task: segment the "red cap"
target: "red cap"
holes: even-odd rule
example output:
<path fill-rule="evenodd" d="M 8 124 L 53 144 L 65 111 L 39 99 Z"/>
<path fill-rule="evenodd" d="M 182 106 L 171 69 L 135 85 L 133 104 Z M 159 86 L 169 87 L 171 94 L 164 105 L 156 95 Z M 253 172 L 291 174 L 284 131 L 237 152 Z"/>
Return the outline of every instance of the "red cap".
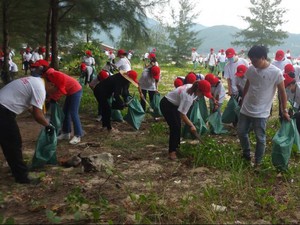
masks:
<path fill-rule="evenodd" d="M 149 59 L 154 58 L 157 56 L 153 53 L 150 53 L 148 56 Z"/>
<path fill-rule="evenodd" d="M 285 79 L 284 82 L 285 88 L 293 82 L 295 82 L 295 79 L 291 77 L 286 73 L 283 75 Z"/>
<path fill-rule="evenodd" d="M 175 88 L 180 87 L 178 86 L 183 86 L 184 83 L 182 79 L 181 78 L 177 78 L 174 80 L 174 84 Z"/>
<path fill-rule="evenodd" d="M 211 87 L 210 83 L 206 80 L 200 80 L 198 83 L 198 88 L 202 93 L 202 94 L 208 98 L 213 98 L 212 94 L 211 93 Z"/>
<path fill-rule="evenodd" d="M 197 77 L 195 73 L 191 72 L 187 74 L 185 78 L 186 84 L 193 84 L 197 79 Z"/>
<path fill-rule="evenodd" d="M 218 78 L 213 74 L 208 74 L 205 76 L 205 80 L 209 82 L 211 85 L 215 85 L 220 81 L 219 78 Z"/>
<path fill-rule="evenodd" d="M 82 71 L 85 71 L 86 69 L 86 64 L 85 63 L 81 63 L 80 67 Z"/>
<path fill-rule="evenodd" d="M 192 48 L 192 51 L 196 51 L 196 48 Z"/>
<path fill-rule="evenodd" d="M 295 70 L 292 64 L 286 64 L 284 68 L 284 72 L 286 73 L 295 72 Z"/>
<path fill-rule="evenodd" d="M 85 53 L 87 54 L 85 55 L 92 56 L 92 52 L 89 50 L 88 49 Z"/>
<path fill-rule="evenodd" d="M 119 51 L 118 49 L 117 56 L 125 55 L 126 54 L 125 50 L 121 49 Z"/>
<path fill-rule="evenodd" d="M 239 77 L 243 77 L 248 68 L 243 64 L 242 64 L 237 67 L 237 71 L 236 71 L 235 75 Z"/>
<path fill-rule="evenodd" d="M 101 70 L 98 75 L 99 82 L 100 81 L 101 81 L 109 77 L 109 73 L 105 70 Z"/>
<path fill-rule="evenodd" d="M 224 51 L 224 49 L 222 49 L 219 51 L 223 53 Z"/>
<path fill-rule="evenodd" d="M 210 48 L 210 51 L 214 51 L 214 49 L 212 48 Z"/>
<path fill-rule="evenodd" d="M 37 60 L 36 62 L 30 65 L 30 67 L 37 67 L 41 66 L 45 67 L 49 67 L 49 65 L 48 61 L 44 60 Z"/>
<path fill-rule="evenodd" d="M 152 66 L 151 69 L 151 73 L 152 77 L 156 80 L 159 80 L 160 76 L 160 68 L 157 66 Z"/>
<path fill-rule="evenodd" d="M 65 75 L 62 73 L 58 71 L 54 71 L 53 69 L 53 71 L 46 73 L 46 78 L 57 87 L 62 94 L 66 95 L 67 93 L 66 88 L 65 90 L 66 82 Z"/>
<path fill-rule="evenodd" d="M 277 61 L 282 61 L 283 57 L 284 59 L 285 54 L 283 50 L 279 50 L 276 52 L 275 59 Z"/>
<path fill-rule="evenodd" d="M 231 58 L 236 54 L 234 49 L 232 48 L 228 48 L 225 53 L 227 58 Z"/>

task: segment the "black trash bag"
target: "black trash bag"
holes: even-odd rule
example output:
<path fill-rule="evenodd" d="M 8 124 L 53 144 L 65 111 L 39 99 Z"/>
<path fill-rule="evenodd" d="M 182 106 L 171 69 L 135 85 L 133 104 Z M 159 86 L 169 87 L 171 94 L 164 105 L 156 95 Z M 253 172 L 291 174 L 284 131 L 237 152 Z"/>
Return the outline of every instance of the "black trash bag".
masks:
<path fill-rule="evenodd" d="M 145 114 L 145 113 L 141 105 L 139 100 L 137 98 L 133 97 L 132 99 L 128 101 L 128 109 L 127 113 L 124 117 L 124 120 L 128 122 L 134 129 L 139 130 L 140 127 L 143 120 L 144 120 Z"/>
<path fill-rule="evenodd" d="M 222 123 L 222 120 L 220 112 L 216 111 L 214 113 L 210 114 L 210 116 L 208 118 L 208 123 L 210 127 L 210 132 L 213 134 L 224 134 L 228 132 L 229 131 L 225 129 Z"/>
<path fill-rule="evenodd" d="M 200 107 L 199 105 L 202 104 L 200 101 L 195 101 L 193 104 L 193 105 L 187 116 L 195 126 L 198 134 L 201 135 L 205 134 L 206 133 L 208 129 L 205 122 L 201 116 Z M 182 133 L 182 137 L 185 138 L 189 139 L 193 139 L 197 138 L 190 132 L 190 127 L 186 125 L 183 128 Z"/>

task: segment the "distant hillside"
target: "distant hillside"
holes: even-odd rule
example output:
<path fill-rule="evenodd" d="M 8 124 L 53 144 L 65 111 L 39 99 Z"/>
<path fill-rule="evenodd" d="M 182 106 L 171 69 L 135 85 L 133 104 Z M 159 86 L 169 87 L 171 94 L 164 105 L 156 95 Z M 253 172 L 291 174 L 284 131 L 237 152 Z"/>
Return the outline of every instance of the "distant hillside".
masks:
<path fill-rule="evenodd" d="M 212 47 L 217 51 L 221 49 L 225 49 L 229 47 L 234 47 L 238 51 L 242 49 L 242 47 L 231 46 L 231 41 L 233 41 L 233 35 L 237 32 L 241 30 L 233 26 L 227 26 L 223 25 L 208 27 L 206 27 L 200 24 L 196 24 L 193 28 L 195 31 L 199 31 L 199 38 L 203 41 L 201 45 L 197 50 L 199 54 L 207 54 Z M 300 34 L 294 34 L 288 33 L 289 37 L 283 42 L 285 43 L 279 46 L 271 48 L 269 56 L 272 57 L 279 48 L 285 51 L 289 49 L 291 52 L 293 57 L 300 56 Z M 114 27 L 111 32 L 114 37 L 115 37 L 115 41 L 110 40 L 104 33 L 98 34 L 94 37 L 98 39 L 104 43 L 115 47 L 116 40 L 118 40 L 120 36 L 121 32 L 120 28 Z M 148 19 L 146 22 L 147 27 L 151 28 L 158 25 L 158 22 L 152 19 Z"/>

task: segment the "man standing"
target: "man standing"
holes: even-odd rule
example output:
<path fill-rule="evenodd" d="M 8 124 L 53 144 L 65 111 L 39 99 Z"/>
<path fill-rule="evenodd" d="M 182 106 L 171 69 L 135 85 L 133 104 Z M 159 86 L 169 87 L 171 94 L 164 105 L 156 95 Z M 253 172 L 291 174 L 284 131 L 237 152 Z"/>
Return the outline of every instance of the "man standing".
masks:
<path fill-rule="evenodd" d="M 290 120 L 287 108 L 287 98 L 284 85 L 284 78 L 281 70 L 268 62 L 267 57 L 267 49 L 263 46 L 254 46 L 249 50 L 248 55 L 252 64 L 248 69 L 245 75 L 246 79 L 247 79 L 244 90 L 238 125 L 238 135 L 243 152 L 242 151 L 242 156 L 246 161 L 251 161 L 250 148 L 250 141 L 249 137 L 250 127 L 252 125 L 256 138 L 255 161 L 254 160 L 255 166 L 259 166 L 261 164 L 265 150 L 266 142 L 266 126 L 267 120 L 270 114 L 270 111 L 276 90 L 277 88 L 281 101 L 281 108 L 283 115 L 283 119 Z"/>
<path fill-rule="evenodd" d="M 191 58 L 193 63 L 193 69 L 196 70 L 198 65 L 198 58 L 199 56 L 196 50 L 196 48 L 192 48 Z"/>

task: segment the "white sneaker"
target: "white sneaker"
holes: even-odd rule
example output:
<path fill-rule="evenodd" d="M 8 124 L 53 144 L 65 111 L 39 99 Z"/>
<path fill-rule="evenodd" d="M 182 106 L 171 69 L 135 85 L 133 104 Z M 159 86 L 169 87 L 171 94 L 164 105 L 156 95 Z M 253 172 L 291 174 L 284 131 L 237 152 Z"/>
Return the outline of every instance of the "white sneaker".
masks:
<path fill-rule="evenodd" d="M 56 138 L 59 140 L 69 140 L 70 138 L 70 133 L 62 133 Z"/>
<path fill-rule="evenodd" d="M 74 136 L 70 141 L 69 143 L 74 145 L 80 143 L 81 139 L 80 137 Z"/>
<path fill-rule="evenodd" d="M 96 119 L 97 122 L 101 122 L 102 118 L 102 115 L 99 115 Z"/>

